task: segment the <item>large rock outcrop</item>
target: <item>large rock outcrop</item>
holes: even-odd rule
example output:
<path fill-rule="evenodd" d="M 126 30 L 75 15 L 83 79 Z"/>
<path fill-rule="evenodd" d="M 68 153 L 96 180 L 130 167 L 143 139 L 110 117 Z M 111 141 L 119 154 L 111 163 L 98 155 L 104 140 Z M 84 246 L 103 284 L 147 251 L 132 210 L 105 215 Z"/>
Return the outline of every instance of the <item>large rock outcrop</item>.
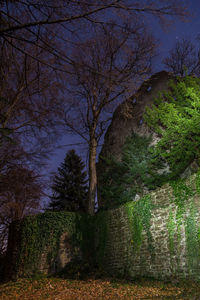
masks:
<path fill-rule="evenodd" d="M 145 107 L 151 105 L 155 97 L 157 97 L 160 92 L 168 89 L 170 79 L 175 79 L 171 73 L 164 71 L 162 71 L 155 74 L 149 79 L 144 82 L 135 94 L 129 99 L 119 105 L 115 111 L 113 115 L 112 121 L 105 135 L 104 140 L 104 144 L 101 151 L 100 156 L 105 157 L 109 154 L 111 154 L 119 158 L 120 158 L 122 152 L 122 148 L 124 144 L 127 137 L 134 133 L 135 133 L 141 136 L 148 136 L 152 133 L 145 123 L 143 121 L 143 115 L 145 111 Z"/>
<path fill-rule="evenodd" d="M 155 74 L 149 79 L 144 82 L 138 90 L 135 95 L 130 98 L 119 105 L 115 111 L 113 115 L 112 121 L 105 135 L 104 140 L 104 144 L 102 148 L 101 152 L 99 156 L 99 162 L 97 168 L 97 173 L 99 178 L 105 170 L 105 164 L 101 157 L 105 158 L 111 156 L 115 157 L 118 160 L 120 160 L 122 155 L 123 146 L 128 136 L 132 135 L 134 133 L 140 136 L 145 137 L 152 135 L 152 144 L 156 142 L 158 138 L 156 134 L 152 132 L 148 126 L 144 122 L 143 117 L 145 110 L 145 106 L 150 106 L 153 102 L 155 97 L 158 97 L 159 93 L 169 88 L 169 81 L 173 79 L 176 80 L 172 74 L 165 71 L 162 71 Z M 99 208 L 104 207 L 104 200 L 101 196 L 100 189 L 98 189 L 98 198 Z M 100 187 L 101 182 L 98 182 L 98 186 Z"/>

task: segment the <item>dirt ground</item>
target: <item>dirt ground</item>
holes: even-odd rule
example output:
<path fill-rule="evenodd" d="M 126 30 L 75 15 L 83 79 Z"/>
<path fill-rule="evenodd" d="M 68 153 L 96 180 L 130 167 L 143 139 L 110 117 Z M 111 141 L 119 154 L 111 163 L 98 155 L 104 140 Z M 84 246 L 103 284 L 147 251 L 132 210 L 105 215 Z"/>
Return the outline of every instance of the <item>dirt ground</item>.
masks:
<path fill-rule="evenodd" d="M 26 279 L 21 279 L 17 281 L 5 283 L 0 285 L 0 299 L 5 300 L 12 300 L 17 299 L 24 300 L 28 299 L 41 300 L 39 299 L 64 300 L 85 300 L 96 299 L 100 300 L 109 299 L 178 299 L 187 299 L 200 300 L 200 283 L 190 282 L 187 281 L 174 284 L 165 282 L 146 279 L 142 279 L 133 281 L 106 279 L 101 279 L 73 280 L 57 278 L 50 278 Z"/>

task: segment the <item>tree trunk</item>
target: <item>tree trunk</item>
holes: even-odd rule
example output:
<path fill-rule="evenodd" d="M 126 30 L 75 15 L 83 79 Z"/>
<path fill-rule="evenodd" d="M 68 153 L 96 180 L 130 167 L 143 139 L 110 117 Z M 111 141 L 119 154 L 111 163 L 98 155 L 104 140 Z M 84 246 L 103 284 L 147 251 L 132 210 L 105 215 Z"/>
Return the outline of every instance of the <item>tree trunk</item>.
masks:
<path fill-rule="evenodd" d="M 96 138 L 93 137 L 90 142 L 89 161 L 89 187 L 88 196 L 87 211 L 90 215 L 94 215 L 95 200 L 96 194 L 97 183 L 96 164 L 96 159 L 97 143 Z"/>

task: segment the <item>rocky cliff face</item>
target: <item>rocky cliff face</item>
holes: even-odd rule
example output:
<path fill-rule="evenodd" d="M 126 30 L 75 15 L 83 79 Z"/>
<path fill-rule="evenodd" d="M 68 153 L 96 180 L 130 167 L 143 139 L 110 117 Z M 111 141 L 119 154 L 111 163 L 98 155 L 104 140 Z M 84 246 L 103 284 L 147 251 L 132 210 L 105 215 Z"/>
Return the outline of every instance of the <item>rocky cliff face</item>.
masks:
<path fill-rule="evenodd" d="M 100 156 L 106 157 L 109 153 L 113 155 L 120 159 L 122 148 L 127 137 L 134 133 L 135 133 L 141 136 L 149 136 L 150 133 L 152 133 L 143 121 L 143 115 L 145 111 L 145 107 L 151 105 L 154 98 L 158 96 L 159 92 L 163 91 L 168 89 L 169 80 L 173 78 L 172 74 L 165 71 L 162 71 L 155 74 L 149 79 L 144 82 L 135 94 L 128 100 L 120 104 L 114 112 L 112 121 L 105 135 L 104 140 L 104 144 L 101 151 Z"/>
<path fill-rule="evenodd" d="M 104 144 L 101 152 L 99 158 L 99 162 L 97 168 L 97 172 L 98 176 L 104 172 L 105 168 L 104 163 L 101 159 L 101 156 L 105 158 L 109 156 L 113 156 L 119 160 L 121 159 L 122 151 L 123 146 L 127 137 L 134 133 L 140 136 L 148 136 L 151 134 L 153 134 L 153 142 L 156 142 L 157 136 L 154 134 L 151 131 L 144 122 L 143 117 L 145 110 L 145 106 L 151 106 L 155 97 L 157 97 L 161 91 L 168 89 L 169 81 L 174 78 L 172 74 L 165 71 L 162 71 L 155 74 L 149 79 L 144 82 L 138 90 L 131 98 L 124 102 L 120 104 L 114 112 L 112 121 L 105 135 L 104 140 Z M 103 207 L 103 201 L 99 192 L 98 193 L 99 207 Z"/>

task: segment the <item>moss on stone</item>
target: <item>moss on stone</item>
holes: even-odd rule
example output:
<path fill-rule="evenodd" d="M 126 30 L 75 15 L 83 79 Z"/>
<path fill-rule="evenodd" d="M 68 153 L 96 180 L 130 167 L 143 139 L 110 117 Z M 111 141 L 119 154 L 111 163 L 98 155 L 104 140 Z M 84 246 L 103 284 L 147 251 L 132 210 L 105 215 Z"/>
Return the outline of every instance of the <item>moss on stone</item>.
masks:
<path fill-rule="evenodd" d="M 14 268 L 17 276 L 30 276 L 39 271 L 42 257 L 47 251 L 46 260 L 46 265 L 51 269 L 56 270 L 56 259 L 58 255 L 60 239 L 61 235 L 66 232 L 70 239 L 70 243 L 73 248 L 79 247 L 81 252 L 86 255 L 87 250 L 92 248 L 93 238 L 92 234 L 91 217 L 85 214 L 72 213 L 66 212 L 46 212 L 46 213 L 24 218 L 20 225 L 20 243 L 16 262 Z"/>

